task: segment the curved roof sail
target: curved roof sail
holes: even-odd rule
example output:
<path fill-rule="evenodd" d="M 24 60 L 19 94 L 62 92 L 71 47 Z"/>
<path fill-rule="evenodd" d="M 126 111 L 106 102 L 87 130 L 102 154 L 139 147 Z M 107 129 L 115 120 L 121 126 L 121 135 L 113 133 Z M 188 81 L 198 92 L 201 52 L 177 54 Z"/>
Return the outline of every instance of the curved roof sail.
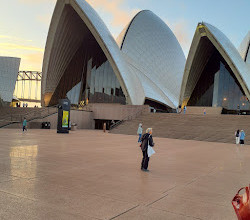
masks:
<path fill-rule="evenodd" d="M 186 60 L 182 49 L 178 41 L 173 33 L 166 23 L 152 12 L 148 10 L 145 10 L 138 13 L 121 33 L 117 39 L 117 43 L 121 50 L 127 63 L 136 73 L 142 83 L 146 98 L 154 100 L 159 100 L 166 105 L 175 108 L 178 106 L 179 102 L 181 83 L 183 75 L 185 63 Z M 151 92 L 153 88 L 155 91 Z"/>
<path fill-rule="evenodd" d="M 246 95 L 250 100 L 250 70 L 235 47 L 227 37 L 218 29 L 212 25 L 207 23 L 199 23 L 196 30 L 189 53 L 186 64 L 182 83 L 181 92 L 181 98 L 180 103 L 187 104 L 188 101 L 197 83 L 202 69 L 208 60 L 210 54 L 212 49 L 208 46 L 202 44 L 202 39 L 205 38 L 214 46 L 221 55 L 228 65 L 237 79 Z"/>
<path fill-rule="evenodd" d="M 245 62 L 250 65 L 250 31 L 249 31 L 245 38 L 243 40 L 239 48 L 239 52 Z"/>
<path fill-rule="evenodd" d="M 102 20 L 91 6 L 85 0 L 61 0 L 57 2 L 52 19 L 47 40 L 44 58 L 43 67 L 42 92 L 42 98 L 45 105 L 48 105 L 62 76 L 70 61 L 80 46 L 86 38 L 83 37 L 88 30 L 92 34 L 110 63 L 119 81 L 128 104 L 139 105 L 143 104 L 145 95 L 141 84 L 137 76 L 129 71 L 117 45 L 111 34 Z"/>

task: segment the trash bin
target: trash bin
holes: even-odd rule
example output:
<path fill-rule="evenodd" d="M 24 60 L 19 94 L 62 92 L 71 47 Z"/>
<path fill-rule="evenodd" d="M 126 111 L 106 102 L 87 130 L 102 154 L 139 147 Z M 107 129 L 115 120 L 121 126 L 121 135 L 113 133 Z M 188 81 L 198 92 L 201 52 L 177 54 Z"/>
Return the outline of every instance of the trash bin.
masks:
<path fill-rule="evenodd" d="M 50 122 L 42 122 L 42 129 L 50 129 L 51 125 Z"/>
<path fill-rule="evenodd" d="M 76 131 L 77 129 L 77 124 L 76 123 L 72 123 L 71 128 L 72 131 Z"/>

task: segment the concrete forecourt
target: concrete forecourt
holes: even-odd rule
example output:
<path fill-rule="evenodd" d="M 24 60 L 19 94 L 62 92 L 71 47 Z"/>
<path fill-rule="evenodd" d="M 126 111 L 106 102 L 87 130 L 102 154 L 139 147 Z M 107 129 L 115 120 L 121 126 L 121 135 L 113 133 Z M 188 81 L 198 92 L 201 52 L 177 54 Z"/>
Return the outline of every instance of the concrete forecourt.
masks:
<path fill-rule="evenodd" d="M 142 156 L 140 149 L 137 143 L 137 136 L 127 135 L 117 135 L 91 130 L 79 130 L 66 135 L 56 134 L 56 130 L 30 130 L 26 133 L 15 129 L 1 129 L 0 134 L 0 202 L 1 208 L 0 219 L 228 219 L 236 219 L 231 201 L 238 189 L 249 184 L 250 146 L 237 147 L 233 144 L 229 144 L 169 139 L 154 137 L 156 154 L 150 159 L 149 166 L 150 172 L 146 173 L 140 170 L 140 164 Z"/>

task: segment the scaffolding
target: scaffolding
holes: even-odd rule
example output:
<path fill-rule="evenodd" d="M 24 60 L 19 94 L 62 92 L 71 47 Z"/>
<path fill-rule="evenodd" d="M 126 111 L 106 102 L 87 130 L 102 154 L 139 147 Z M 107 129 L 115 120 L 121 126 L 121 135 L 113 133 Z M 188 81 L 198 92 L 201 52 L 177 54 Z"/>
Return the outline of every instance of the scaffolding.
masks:
<path fill-rule="evenodd" d="M 29 102 L 40 103 L 41 101 L 41 86 L 42 72 L 34 71 L 19 71 L 15 87 L 14 96 L 23 102 Z"/>

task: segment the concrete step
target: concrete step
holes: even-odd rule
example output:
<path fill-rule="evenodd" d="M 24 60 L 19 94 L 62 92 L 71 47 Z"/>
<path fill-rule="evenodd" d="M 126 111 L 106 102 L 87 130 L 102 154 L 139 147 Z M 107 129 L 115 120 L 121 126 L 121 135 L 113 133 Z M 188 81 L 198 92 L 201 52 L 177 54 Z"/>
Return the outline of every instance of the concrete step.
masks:
<path fill-rule="evenodd" d="M 234 135 L 235 130 L 240 129 L 245 129 L 246 135 L 250 133 L 250 116 L 236 115 L 205 115 L 186 114 L 188 115 L 177 114 L 147 113 L 149 114 L 144 114 L 137 118 L 133 120 L 124 122 L 119 126 L 112 130 L 111 133 L 123 134 L 136 135 L 137 129 L 139 123 L 143 123 L 144 132 L 148 127 L 152 127 L 154 136 L 178 139 L 195 140 L 217 142 L 230 143 L 234 143 L 235 138 Z"/>

